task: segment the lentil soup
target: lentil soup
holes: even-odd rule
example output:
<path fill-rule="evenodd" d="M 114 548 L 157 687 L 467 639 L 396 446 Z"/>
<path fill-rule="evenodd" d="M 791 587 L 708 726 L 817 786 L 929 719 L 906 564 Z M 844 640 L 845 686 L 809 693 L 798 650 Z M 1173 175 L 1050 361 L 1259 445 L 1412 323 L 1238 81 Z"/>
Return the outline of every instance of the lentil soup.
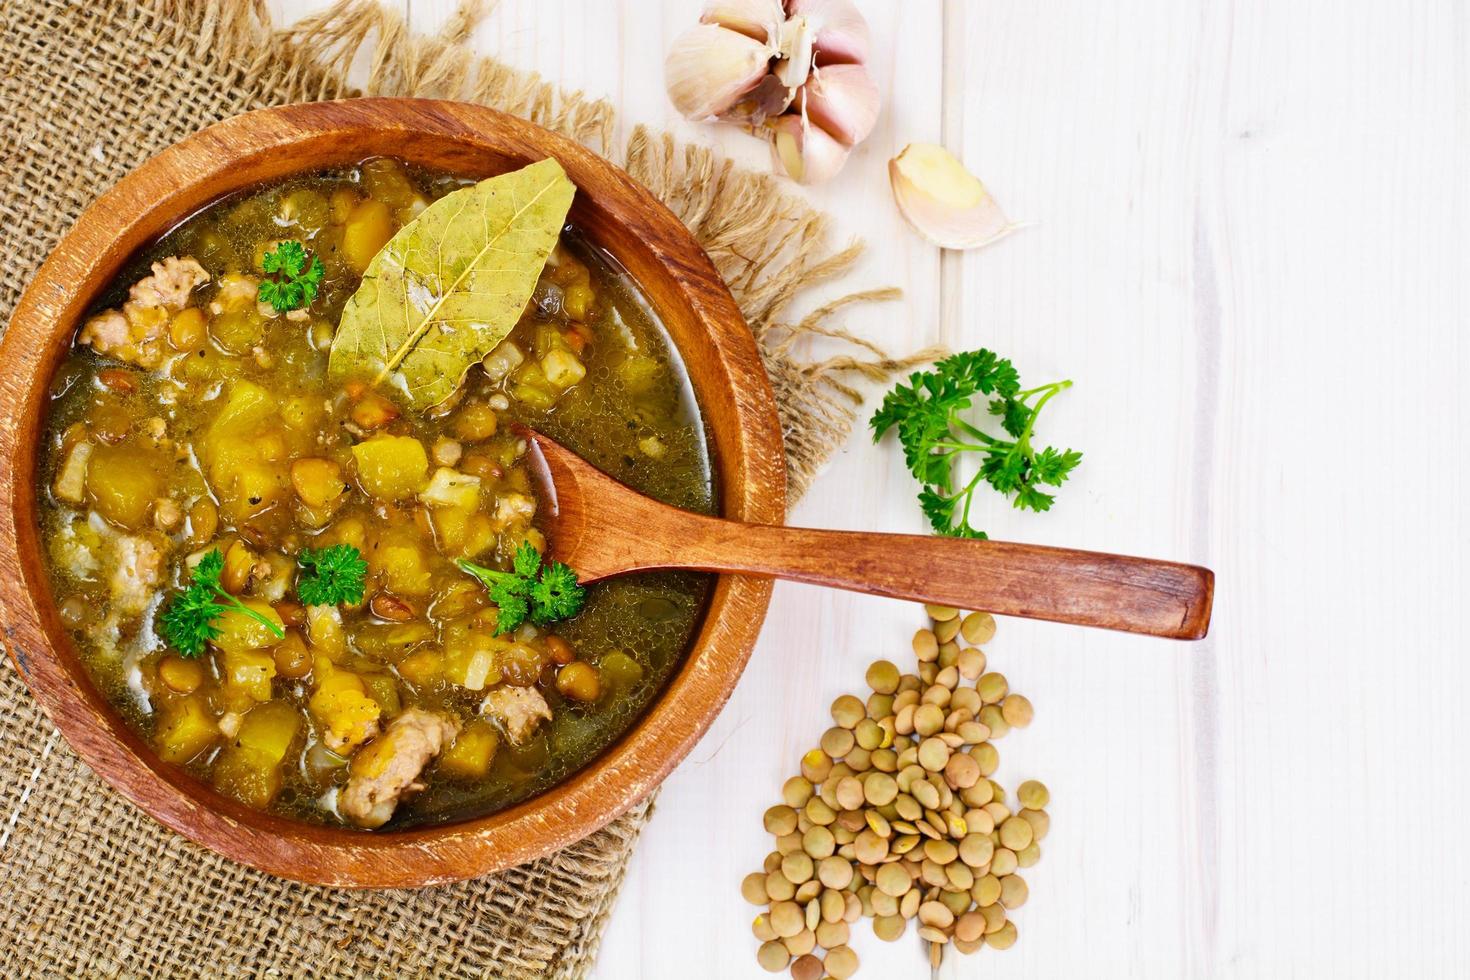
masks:
<path fill-rule="evenodd" d="M 83 325 L 54 381 L 37 488 L 48 571 L 61 613 L 98 688 L 164 759 L 250 805 L 308 821 L 389 829 L 483 815 L 539 793 L 587 763 L 620 735 L 655 696 L 695 632 L 711 579 L 686 573 L 631 576 L 589 586 L 580 613 L 558 623 L 501 630 L 503 610 L 457 560 L 508 571 L 525 545 L 543 551 L 536 495 L 510 421 L 526 421 L 640 491 L 681 507 L 711 513 L 715 499 L 702 425 L 675 352 L 626 274 L 569 226 L 564 230 L 517 325 L 446 402 L 423 414 L 407 410 L 390 387 L 329 379 L 326 361 L 338 320 L 373 257 L 395 232 L 436 199 L 473 182 L 374 158 L 357 166 L 298 178 L 216 202 L 182 223 L 133 262 Z M 285 240 L 299 242 L 320 270 L 303 306 L 281 312 L 261 295 Z M 166 612 L 208 572 L 221 605 L 194 655 L 170 640 Z M 360 557 L 361 601 L 304 604 L 303 579 L 343 552 Z"/>

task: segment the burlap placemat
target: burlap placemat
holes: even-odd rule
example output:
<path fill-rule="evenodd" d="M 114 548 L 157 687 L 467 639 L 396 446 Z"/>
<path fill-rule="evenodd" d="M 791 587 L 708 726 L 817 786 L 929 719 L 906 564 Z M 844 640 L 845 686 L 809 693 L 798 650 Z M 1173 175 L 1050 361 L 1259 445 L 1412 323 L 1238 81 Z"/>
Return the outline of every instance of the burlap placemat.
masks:
<path fill-rule="evenodd" d="M 6 322 L 31 274 L 86 205 L 140 161 L 212 122 L 252 109 L 289 102 L 367 94 L 436 96 L 485 103 L 570 135 L 622 164 L 681 216 L 714 258 L 758 338 L 777 394 L 794 498 L 850 431 L 858 398 L 844 379 L 859 373 L 878 378 L 901 365 L 825 324 L 844 303 L 893 295 L 881 290 L 846 296 L 793 325 L 781 319 L 794 297 L 816 282 L 842 276 L 858 249 L 829 250 L 824 217 L 783 193 L 770 177 L 735 170 L 705 151 L 638 128 L 616 146 L 613 108 L 471 53 L 461 45 L 489 3 L 468 3 L 438 37 L 411 37 L 399 17 L 368 3 L 345 2 L 286 31 L 274 32 L 261 3 L 249 0 L 207 4 L 168 0 L 0 0 L 0 250 L 7 268 L 0 290 L 0 322 Z M 230 863 L 162 828 L 116 795 L 75 758 L 7 664 L 0 672 L 6 709 L 0 720 L 0 962 L 5 976 L 309 975 L 314 976 L 582 976 L 587 970 L 651 801 L 645 801 L 602 831 L 546 859 L 473 882 L 416 891 L 351 892 L 290 884 Z M 814 334 L 839 337 L 865 348 L 816 364 L 796 360 L 791 344 Z M 361 93 L 348 88 L 347 67 L 365 56 L 371 74 Z"/>

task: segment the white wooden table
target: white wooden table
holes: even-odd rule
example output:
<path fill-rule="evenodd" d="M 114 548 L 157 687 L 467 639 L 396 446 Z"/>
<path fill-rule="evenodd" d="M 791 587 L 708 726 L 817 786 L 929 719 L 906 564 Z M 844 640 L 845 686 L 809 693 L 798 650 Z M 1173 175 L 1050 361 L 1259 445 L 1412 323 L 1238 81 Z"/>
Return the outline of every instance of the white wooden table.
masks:
<path fill-rule="evenodd" d="M 1470 414 L 1461 385 L 1470 360 L 1470 16 L 1463 0 L 1050 0 L 867 0 L 885 114 L 841 177 L 811 196 L 871 245 L 860 283 L 904 287 L 904 302 L 853 313 L 846 324 L 898 352 L 940 340 L 958 349 L 987 345 L 1012 357 L 1028 381 L 1076 380 L 1045 414 L 1043 435 L 1087 453 L 1052 514 L 1021 514 L 989 501 L 980 518 L 995 536 L 1199 561 L 1219 574 L 1213 636 L 1193 646 L 1006 620 L 988 652 L 1038 710 L 1035 724 L 1001 742 L 1003 783 L 1038 776 L 1051 786 L 1053 824 L 1012 951 L 949 959 L 942 977 L 1105 977 L 1462 975 L 1470 955 L 1470 849 L 1464 842 L 1467 653 L 1461 626 L 1467 579 Z M 871 658 L 903 655 L 922 612 L 903 604 L 781 584 L 753 661 L 712 732 L 667 782 L 602 945 L 599 978 L 742 977 L 760 975 L 737 882 L 770 848 L 759 817 L 820 731 L 831 699 L 858 688 Z M 617 102 L 626 121 L 658 123 L 763 168 L 766 150 L 743 134 L 683 123 L 663 96 L 662 52 L 697 15 L 698 0 L 505 0 L 474 38 L 477 48 Z M 1040 224 L 987 251 L 942 256 L 905 229 L 889 203 L 885 162 L 908 141 L 944 141 L 981 175 L 1012 216 Z M 923 524 L 897 450 L 857 434 L 793 515 L 795 523 L 916 532 Z M 926 975 L 917 939 L 886 947 L 863 925 L 854 941 L 868 978 Z M 416 30 L 436 29 L 454 0 L 401 0 Z M 324 5 L 271 0 L 279 18 Z"/>

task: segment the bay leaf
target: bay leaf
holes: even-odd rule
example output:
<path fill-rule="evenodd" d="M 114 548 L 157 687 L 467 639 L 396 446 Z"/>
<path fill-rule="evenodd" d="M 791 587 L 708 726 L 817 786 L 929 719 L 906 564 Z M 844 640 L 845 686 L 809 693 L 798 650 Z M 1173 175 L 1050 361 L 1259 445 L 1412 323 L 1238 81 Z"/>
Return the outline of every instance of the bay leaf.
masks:
<path fill-rule="evenodd" d="M 456 392 L 468 368 L 505 339 L 522 315 L 566 218 L 576 188 L 557 161 L 548 158 L 513 172 L 495 176 L 440 198 L 397 232 L 369 263 L 358 289 L 346 304 L 329 356 L 329 375 L 339 379 L 351 378 L 396 386 L 412 409 L 424 411 Z"/>

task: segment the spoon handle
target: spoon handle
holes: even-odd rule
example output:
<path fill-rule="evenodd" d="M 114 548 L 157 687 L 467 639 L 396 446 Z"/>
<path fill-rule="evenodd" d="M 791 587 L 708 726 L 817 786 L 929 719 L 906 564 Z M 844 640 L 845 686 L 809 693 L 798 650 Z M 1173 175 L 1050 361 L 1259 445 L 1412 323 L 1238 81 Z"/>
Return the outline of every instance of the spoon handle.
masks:
<path fill-rule="evenodd" d="M 736 523 L 700 517 L 686 523 L 678 545 L 658 566 L 743 573 L 1012 616 L 1089 626 L 1178 639 L 1201 639 L 1209 630 L 1214 574 L 1206 568 L 1170 562 L 1044 546 L 929 536 L 810 529 Z"/>

